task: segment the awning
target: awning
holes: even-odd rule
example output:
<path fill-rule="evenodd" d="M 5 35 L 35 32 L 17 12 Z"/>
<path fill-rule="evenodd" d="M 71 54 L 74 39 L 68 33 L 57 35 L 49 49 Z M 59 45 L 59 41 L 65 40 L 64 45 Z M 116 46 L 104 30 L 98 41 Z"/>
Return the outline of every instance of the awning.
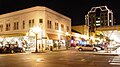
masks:
<path fill-rule="evenodd" d="M 47 36 L 48 34 L 48 39 L 55 40 L 59 40 L 59 38 L 57 34 L 49 34 L 48 32 Z"/>
<path fill-rule="evenodd" d="M 10 37 L 21 36 L 25 36 L 27 34 L 23 33 L 15 33 L 11 34 L 0 34 L 0 37 Z"/>

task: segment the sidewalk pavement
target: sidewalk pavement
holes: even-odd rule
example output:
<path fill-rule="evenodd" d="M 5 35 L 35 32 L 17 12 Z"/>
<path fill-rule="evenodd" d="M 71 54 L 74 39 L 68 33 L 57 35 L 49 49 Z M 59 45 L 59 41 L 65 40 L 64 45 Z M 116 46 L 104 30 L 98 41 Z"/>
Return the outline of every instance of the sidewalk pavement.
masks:
<path fill-rule="evenodd" d="M 84 52 L 80 52 L 83 53 L 90 53 L 96 55 L 100 55 L 113 56 L 119 56 L 120 54 L 120 52 L 118 54 L 118 50 L 119 52 L 120 50 L 120 48 L 118 49 L 117 49 L 117 53 L 115 49 L 115 51 L 111 51 L 105 52 L 107 51 L 103 50 L 96 52 L 92 52 L 94 51 L 90 52 L 86 51 Z M 78 52 L 74 47 L 70 47 L 72 48 L 69 48 L 67 51 L 66 48 L 59 49 L 55 50 L 55 49 L 52 51 L 51 52 L 58 52 L 62 51 L 73 52 Z M 50 52 L 51 51 L 49 50 L 46 52 Z"/>
<path fill-rule="evenodd" d="M 114 51 L 108 51 L 107 53 L 105 50 L 102 50 L 97 52 L 88 52 L 88 51 L 84 52 L 83 53 L 90 53 L 95 55 L 105 55 L 105 56 L 119 56 L 120 55 L 120 47 L 117 50 L 114 50 Z M 77 50 L 74 47 L 72 47 L 67 50 L 64 48 L 64 49 L 60 49 L 60 50 L 53 50 L 52 52 L 57 52 L 57 51 L 68 51 L 68 52 L 77 52 Z M 81 52 L 82 53 L 82 52 Z"/>
<path fill-rule="evenodd" d="M 107 51 L 103 50 L 96 52 L 89 52 L 87 51 L 83 52 L 79 52 L 82 53 L 90 53 L 96 55 L 100 55 L 113 56 L 120 56 L 120 46 L 117 50 L 105 52 Z M 69 48 L 67 51 L 66 48 L 56 49 L 51 50 L 53 51 L 48 50 L 44 50 L 43 52 L 41 51 L 37 53 L 43 53 L 58 52 L 62 52 L 60 51 L 64 52 L 62 51 L 73 52 L 77 52 L 77 51 L 74 47 L 70 47 L 72 48 Z M 30 53 L 32 52 L 28 51 L 25 53 Z M 36 53 L 37 52 L 35 52 L 34 51 L 31 53 Z"/>
<path fill-rule="evenodd" d="M 120 56 L 120 47 L 118 48 L 117 49 L 113 51 L 112 50 L 104 51 L 106 50 L 99 51 L 97 51 L 99 52 L 95 54 L 99 55 L 103 55 L 116 56 Z"/>

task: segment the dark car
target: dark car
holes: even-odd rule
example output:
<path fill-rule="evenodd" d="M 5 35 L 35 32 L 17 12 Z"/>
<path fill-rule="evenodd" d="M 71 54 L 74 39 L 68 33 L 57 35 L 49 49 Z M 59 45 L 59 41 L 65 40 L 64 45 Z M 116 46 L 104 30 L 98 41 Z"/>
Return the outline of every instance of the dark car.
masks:
<path fill-rule="evenodd" d="M 13 50 L 15 53 L 22 52 L 23 52 L 23 48 L 21 47 L 14 47 Z"/>
<path fill-rule="evenodd" d="M 23 49 L 22 48 L 17 46 L 18 45 L 12 44 L 6 44 L 3 48 L 2 53 L 14 53 L 23 52 Z"/>
<path fill-rule="evenodd" d="M 2 53 L 14 53 L 13 49 L 9 47 L 5 47 L 7 46 L 3 47 L 3 49 Z"/>
<path fill-rule="evenodd" d="M 0 47 L 0 53 L 2 53 L 3 49 L 3 47 Z"/>

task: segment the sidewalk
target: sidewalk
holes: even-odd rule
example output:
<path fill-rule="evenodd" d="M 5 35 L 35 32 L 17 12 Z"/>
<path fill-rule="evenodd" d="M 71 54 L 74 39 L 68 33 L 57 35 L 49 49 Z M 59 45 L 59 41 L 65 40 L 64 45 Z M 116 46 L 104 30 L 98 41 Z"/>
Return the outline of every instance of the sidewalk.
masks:
<path fill-rule="evenodd" d="M 56 48 L 51 49 L 53 50 L 48 49 L 50 50 L 45 50 L 41 51 L 43 50 L 38 50 L 38 52 L 35 52 L 35 50 L 29 50 L 24 53 L 45 53 L 54 52 L 67 51 L 65 46 L 64 48 L 59 48 L 61 49 Z"/>
<path fill-rule="evenodd" d="M 111 50 L 112 51 L 109 50 L 108 52 L 104 50 L 100 51 L 97 51 L 99 52 L 95 54 L 97 55 L 101 55 L 99 54 L 104 55 L 105 55 L 109 56 L 107 55 L 112 56 L 119 56 L 120 54 L 120 47 L 118 48 L 117 49 L 113 51 Z"/>
<path fill-rule="evenodd" d="M 92 52 L 84 51 L 83 52 L 81 51 L 80 53 L 88 53 L 96 55 L 100 55 L 113 56 L 119 56 L 120 54 L 119 50 L 120 52 L 120 46 L 118 49 L 110 52 L 111 51 L 107 52 L 105 50 L 97 51 L 99 52 L 94 52 L 90 51 Z M 52 51 L 48 50 L 43 50 L 43 52 L 41 51 L 37 53 L 45 53 L 58 52 L 65 52 L 63 51 L 70 52 L 76 52 L 74 53 L 78 52 L 80 51 L 78 51 L 73 47 L 68 48 L 68 49 L 67 51 L 65 47 L 63 48 L 58 49 L 54 48 Z M 32 52 L 28 51 L 25 53 L 36 53 L 34 51 Z"/>
<path fill-rule="evenodd" d="M 88 53 L 96 55 L 100 55 L 109 56 L 119 56 L 120 54 L 119 50 L 120 52 L 120 46 L 118 49 L 114 51 L 110 51 L 106 52 L 107 51 L 103 50 L 96 52 L 86 52 L 88 51 L 84 52 L 80 52 L 83 53 Z M 77 50 L 73 47 L 69 48 L 67 51 L 66 49 L 54 50 L 51 52 L 64 51 L 73 52 L 77 52 Z"/>
<path fill-rule="evenodd" d="M 116 54 L 120 54 L 120 48 L 119 46 L 116 50 L 112 51 L 112 53 Z"/>

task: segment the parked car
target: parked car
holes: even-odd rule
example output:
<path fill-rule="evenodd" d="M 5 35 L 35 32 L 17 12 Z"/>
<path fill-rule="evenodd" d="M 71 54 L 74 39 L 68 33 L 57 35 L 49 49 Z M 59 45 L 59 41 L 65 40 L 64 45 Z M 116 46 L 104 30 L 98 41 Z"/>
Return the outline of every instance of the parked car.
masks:
<path fill-rule="evenodd" d="M 24 52 L 23 48 L 21 47 L 14 47 L 13 50 L 15 53 L 22 52 L 20 53 Z"/>
<path fill-rule="evenodd" d="M 14 44 L 6 44 L 2 49 L 2 51 L 0 52 L 5 53 L 13 53 L 24 52 L 22 47 L 19 47 Z"/>
<path fill-rule="evenodd" d="M 76 49 L 80 51 L 86 51 L 84 50 L 89 51 L 94 51 L 95 52 L 101 50 L 101 49 L 102 48 L 91 45 L 85 45 L 81 46 L 76 46 L 75 50 Z"/>

